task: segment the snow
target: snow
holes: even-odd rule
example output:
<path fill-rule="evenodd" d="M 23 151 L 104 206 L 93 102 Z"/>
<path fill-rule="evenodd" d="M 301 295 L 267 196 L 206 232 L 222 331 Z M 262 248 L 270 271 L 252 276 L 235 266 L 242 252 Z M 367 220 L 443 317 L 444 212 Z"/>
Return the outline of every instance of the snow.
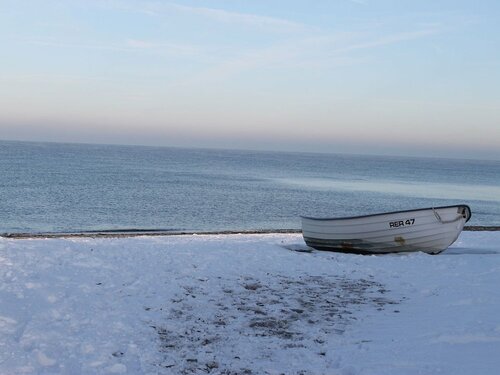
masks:
<path fill-rule="evenodd" d="M 500 367 L 500 232 L 463 232 L 458 241 L 442 254 L 435 256 L 419 253 L 400 255 L 366 256 L 314 251 L 310 253 L 289 250 L 305 248 L 300 234 L 203 235 L 120 238 L 0 239 L 0 374 L 338 374 L 342 375 L 391 374 L 497 374 Z"/>

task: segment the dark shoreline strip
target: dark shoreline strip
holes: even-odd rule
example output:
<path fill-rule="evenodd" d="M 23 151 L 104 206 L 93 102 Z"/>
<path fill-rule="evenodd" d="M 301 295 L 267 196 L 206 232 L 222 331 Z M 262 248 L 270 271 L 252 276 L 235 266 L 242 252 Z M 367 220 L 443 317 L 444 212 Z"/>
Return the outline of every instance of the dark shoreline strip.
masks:
<path fill-rule="evenodd" d="M 113 231 L 108 230 L 92 232 L 91 231 L 70 233 L 8 233 L 0 234 L 0 237 L 18 239 L 52 238 L 115 238 L 128 237 L 151 236 L 168 236 L 191 235 L 221 235 L 244 234 L 262 234 L 285 233 L 301 233 L 301 230 L 295 229 L 275 229 L 271 230 L 244 230 L 234 231 L 230 230 L 224 231 L 173 231 L 151 230 L 133 230 L 127 231 L 123 230 Z"/>
<path fill-rule="evenodd" d="M 500 226 L 465 226 L 463 230 L 466 231 L 500 231 Z"/>
<path fill-rule="evenodd" d="M 246 234 L 275 234 L 273 233 L 294 234 L 301 233 L 301 229 L 274 229 L 270 230 L 244 230 L 234 231 L 230 230 L 224 231 L 183 231 L 161 230 L 119 230 L 87 231 L 71 233 L 56 233 L 52 232 L 46 233 L 6 233 L 0 234 L 0 237 L 14 239 L 26 239 L 49 238 L 121 238 L 145 236 L 168 236 L 191 235 L 223 235 Z M 500 226 L 465 226 L 463 231 L 500 231 Z"/>

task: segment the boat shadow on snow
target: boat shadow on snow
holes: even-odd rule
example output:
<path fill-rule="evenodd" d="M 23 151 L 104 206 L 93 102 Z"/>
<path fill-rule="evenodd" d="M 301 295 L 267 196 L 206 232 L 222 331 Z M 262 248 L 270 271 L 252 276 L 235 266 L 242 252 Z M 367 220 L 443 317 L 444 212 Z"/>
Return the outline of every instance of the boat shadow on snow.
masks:
<path fill-rule="evenodd" d="M 394 255 L 402 256 L 407 255 L 415 252 L 404 252 L 382 253 L 378 254 L 374 253 L 359 252 L 353 251 L 348 252 L 339 250 L 340 251 L 330 250 L 323 250 L 315 249 L 303 244 L 290 244 L 288 245 L 281 245 L 282 248 L 292 251 L 302 253 L 327 253 L 347 255 L 355 255 L 374 256 L 372 255 L 379 256 L 396 256 Z"/>
<path fill-rule="evenodd" d="M 402 256 L 407 255 L 415 252 L 416 251 L 408 252 L 398 252 L 375 254 L 373 253 L 369 254 L 365 252 L 357 252 L 353 251 L 349 252 L 330 250 L 320 250 L 314 249 L 304 244 L 297 243 L 295 244 L 280 245 L 285 249 L 292 251 L 306 253 L 318 252 L 323 253 L 349 254 L 354 255 L 365 255 L 388 256 L 386 255 L 395 256 L 395 255 Z M 423 252 L 416 252 L 430 255 L 489 255 L 500 254 L 500 248 L 499 250 L 484 248 L 458 247 L 452 247 L 454 248 L 449 248 L 442 252 L 438 254 L 430 254 Z"/>
<path fill-rule="evenodd" d="M 500 254 L 500 248 L 499 250 L 484 248 L 480 248 L 460 247 L 451 247 L 453 248 L 448 248 L 448 249 L 441 253 L 441 255 L 489 255 Z"/>

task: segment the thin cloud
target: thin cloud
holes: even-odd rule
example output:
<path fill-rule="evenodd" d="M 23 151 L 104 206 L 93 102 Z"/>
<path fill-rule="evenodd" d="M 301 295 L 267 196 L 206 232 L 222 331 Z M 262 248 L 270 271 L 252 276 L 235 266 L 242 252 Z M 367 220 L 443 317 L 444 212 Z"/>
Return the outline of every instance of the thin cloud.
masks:
<path fill-rule="evenodd" d="M 67 49 L 76 49 L 102 51 L 136 53 L 141 53 L 145 51 L 158 54 L 180 57 L 210 57 L 209 51 L 205 48 L 200 47 L 187 44 L 182 44 L 134 39 L 130 39 L 123 42 L 100 44 L 85 43 L 79 42 L 65 41 L 54 38 L 22 38 L 17 40 L 18 42 L 32 45 L 40 47 Z"/>
<path fill-rule="evenodd" d="M 170 3 L 169 6 L 177 10 L 188 13 L 205 17 L 217 21 L 227 23 L 242 24 L 253 27 L 260 28 L 273 29 L 279 31 L 299 31 L 308 28 L 303 24 L 284 19 L 248 13 L 234 12 L 216 8 L 196 7 L 181 5 L 174 3 Z"/>
<path fill-rule="evenodd" d="M 126 43 L 128 47 L 132 49 L 141 50 L 147 50 L 157 52 L 167 52 L 173 55 L 182 56 L 198 56 L 205 52 L 199 47 L 185 44 L 181 44 L 166 42 L 162 42 L 145 40 L 133 39 L 129 39 Z"/>
<path fill-rule="evenodd" d="M 217 22 L 243 25 L 257 29 L 269 30 L 279 32 L 297 32 L 310 29 L 310 27 L 304 24 L 277 17 L 248 13 L 230 11 L 218 8 L 200 7 L 183 5 L 172 2 L 136 1 L 108 1 L 99 5 L 121 11 L 135 12 L 151 16 L 161 17 L 173 11 L 209 19 Z"/>
<path fill-rule="evenodd" d="M 43 47 L 66 48 L 72 48 L 94 50 L 121 51 L 132 51 L 133 49 L 126 46 L 114 44 L 93 44 L 73 42 L 68 42 L 62 41 L 52 38 L 27 38 L 19 40 L 25 43 Z"/>
<path fill-rule="evenodd" d="M 407 32 L 403 32 L 385 35 L 370 40 L 360 41 L 364 34 L 358 33 L 339 33 L 332 35 L 304 38 L 289 41 L 261 49 L 247 50 L 232 58 L 227 59 L 220 64 L 210 69 L 197 77 L 192 77 L 187 84 L 191 84 L 201 81 L 214 81 L 223 80 L 246 71 L 262 68 L 288 68 L 305 67 L 316 68 L 342 66 L 356 64 L 362 64 L 370 60 L 362 57 L 353 57 L 350 52 L 361 50 L 367 50 L 427 37 L 440 32 L 439 29 L 432 28 Z"/>
<path fill-rule="evenodd" d="M 389 35 L 386 35 L 370 41 L 355 44 L 342 48 L 338 49 L 337 52 L 364 49 L 374 48 L 397 43 L 407 41 L 414 40 L 429 36 L 440 32 L 440 30 L 436 28 L 429 28 L 431 29 L 426 29 L 409 32 L 402 32 Z"/>

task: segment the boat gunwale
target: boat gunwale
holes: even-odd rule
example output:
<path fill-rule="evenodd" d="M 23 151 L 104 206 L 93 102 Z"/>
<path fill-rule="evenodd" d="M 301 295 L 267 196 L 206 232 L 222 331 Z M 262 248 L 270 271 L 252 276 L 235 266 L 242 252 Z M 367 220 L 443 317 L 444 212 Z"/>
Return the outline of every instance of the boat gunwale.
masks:
<path fill-rule="evenodd" d="M 472 216 L 472 212 L 469 206 L 465 204 L 457 204 L 459 205 L 454 205 L 434 207 L 430 207 L 417 209 L 396 211 L 364 215 L 345 217 L 322 218 L 318 218 L 306 216 L 299 216 L 303 219 L 307 219 L 315 221 L 333 221 L 355 219 L 380 216 L 385 215 L 397 214 L 431 210 L 440 209 L 444 209 L 458 207 L 465 207 L 468 212 L 468 216 L 465 222 L 468 222 Z"/>

